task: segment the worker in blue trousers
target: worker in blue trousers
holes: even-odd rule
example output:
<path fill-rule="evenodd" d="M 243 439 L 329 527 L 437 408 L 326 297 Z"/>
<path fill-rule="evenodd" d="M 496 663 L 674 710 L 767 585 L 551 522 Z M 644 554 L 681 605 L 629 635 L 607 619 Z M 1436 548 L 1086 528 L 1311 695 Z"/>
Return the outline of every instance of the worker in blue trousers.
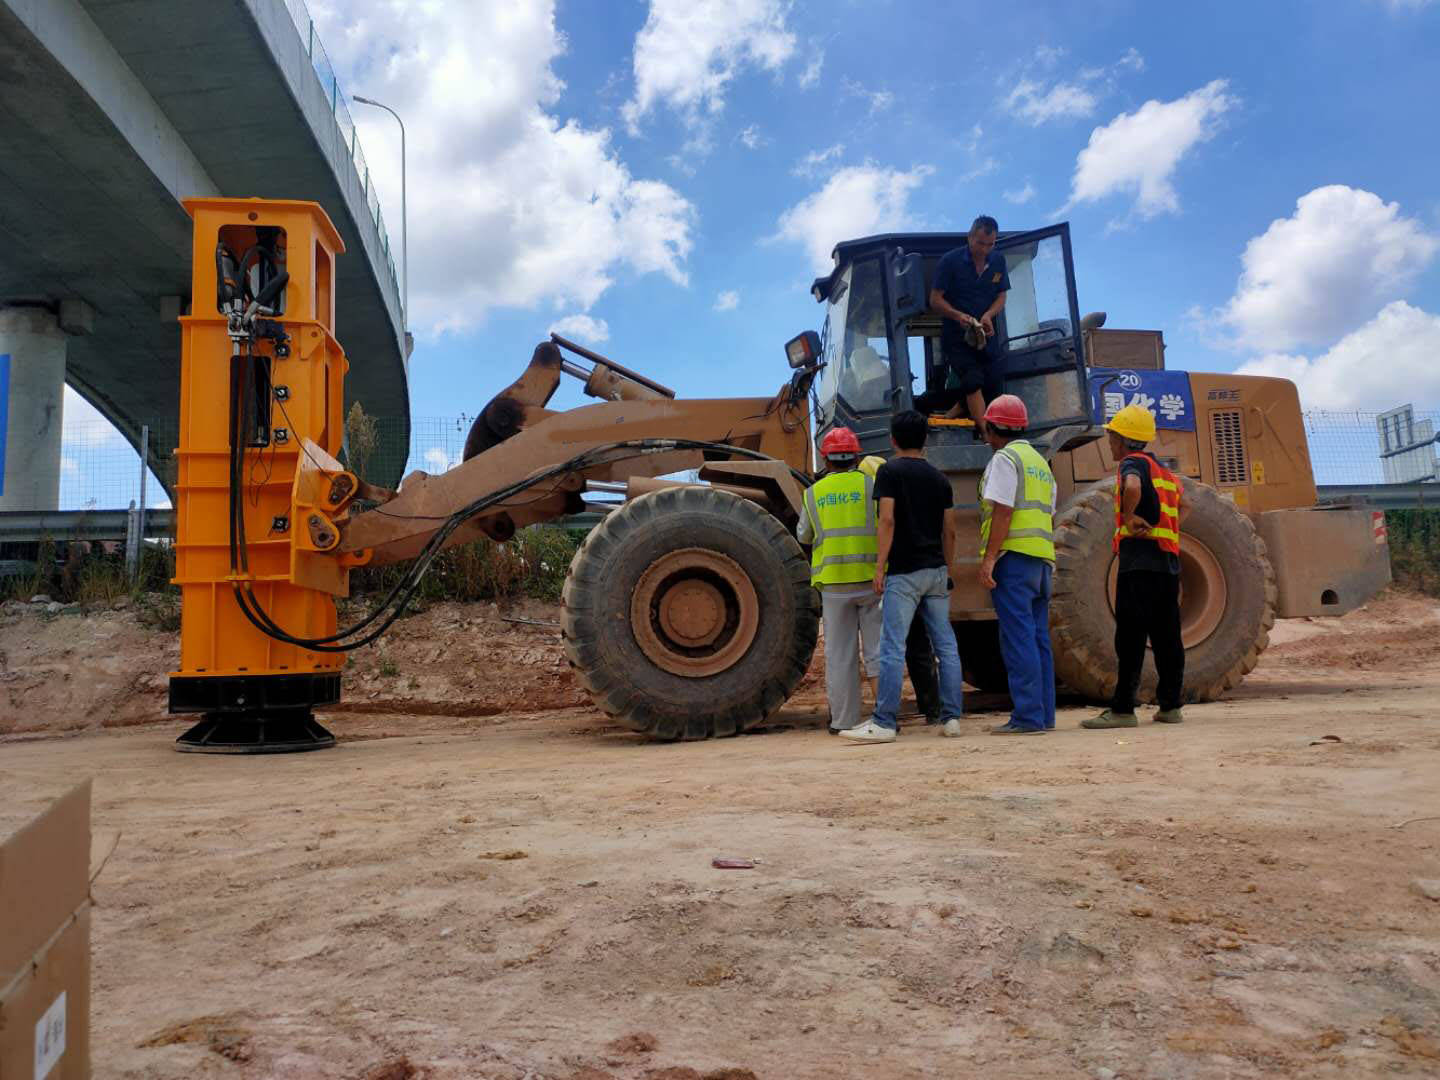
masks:
<path fill-rule="evenodd" d="M 1056 486 L 1048 461 L 1022 437 L 1028 426 L 1028 411 L 1018 396 L 999 395 L 987 408 L 985 439 L 994 452 L 980 480 L 981 530 L 980 582 L 991 591 L 1013 708 L 1009 722 L 990 729 L 993 735 L 1040 735 L 1055 727 L 1055 685 L 1048 616 L 1054 562 L 1053 521 L 1056 503 Z"/>

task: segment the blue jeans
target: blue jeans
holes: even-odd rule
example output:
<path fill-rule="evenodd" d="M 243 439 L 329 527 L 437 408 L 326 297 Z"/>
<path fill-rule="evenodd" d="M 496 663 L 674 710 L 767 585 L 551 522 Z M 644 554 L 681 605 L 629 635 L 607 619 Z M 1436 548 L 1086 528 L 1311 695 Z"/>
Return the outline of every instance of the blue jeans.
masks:
<path fill-rule="evenodd" d="M 1007 550 L 996 563 L 993 574 L 996 584 L 991 596 L 998 617 L 1000 645 L 1013 705 L 1010 724 L 1031 729 L 1053 729 L 1055 725 L 1055 683 L 1048 620 L 1048 610 L 1051 593 L 1052 566 L 1048 561 Z"/>
<path fill-rule="evenodd" d="M 948 570 L 942 567 L 903 574 L 888 574 L 885 579 L 882 607 L 883 630 L 879 650 L 876 701 L 872 722 L 880 727 L 896 729 L 902 682 L 906 641 L 912 621 L 918 613 L 923 620 L 939 665 L 941 720 L 962 716 L 962 671 L 953 630 L 949 621 Z"/>

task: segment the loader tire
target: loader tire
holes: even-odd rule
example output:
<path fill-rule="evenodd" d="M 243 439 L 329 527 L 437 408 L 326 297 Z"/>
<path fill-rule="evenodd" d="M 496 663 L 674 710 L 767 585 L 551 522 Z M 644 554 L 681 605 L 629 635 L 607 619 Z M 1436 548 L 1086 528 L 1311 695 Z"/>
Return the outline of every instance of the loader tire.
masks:
<path fill-rule="evenodd" d="M 628 502 L 593 529 L 571 563 L 563 593 L 562 627 L 567 657 L 596 705 L 617 723 L 661 740 L 696 739 L 733 735 L 764 722 L 793 694 L 808 668 L 818 637 L 820 602 L 800 546 L 778 520 L 751 501 L 710 487 L 661 489 Z"/>
<path fill-rule="evenodd" d="M 1274 623 L 1277 586 L 1265 545 L 1248 518 L 1210 486 L 1186 479 L 1184 489 L 1193 506 L 1181 529 L 1181 615 L 1186 654 L 1183 694 L 1185 702 L 1212 701 L 1240 682 L 1255 666 L 1268 643 L 1268 633 Z M 1114 691 L 1117 675 L 1114 630 L 1113 485 L 1107 480 L 1078 495 L 1055 522 L 1056 562 L 1051 610 L 1051 633 L 1057 679 L 1066 687 L 1094 700 L 1108 700 Z M 1153 702 L 1157 678 L 1148 652 L 1137 700 Z"/>
<path fill-rule="evenodd" d="M 1000 648 L 998 620 L 962 620 L 952 622 L 962 666 L 964 681 L 973 687 L 984 692 L 1008 692 L 1008 678 Z"/>

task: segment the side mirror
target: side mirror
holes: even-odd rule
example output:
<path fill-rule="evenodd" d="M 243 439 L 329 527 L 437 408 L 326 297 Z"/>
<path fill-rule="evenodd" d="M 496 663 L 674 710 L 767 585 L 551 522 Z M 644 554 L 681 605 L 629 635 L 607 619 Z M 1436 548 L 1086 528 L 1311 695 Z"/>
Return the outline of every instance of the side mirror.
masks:
<path fill-rule="evenodd" d="M 903 320 L 925 312 L 928 308 L 923 263 L 919 255 L 907 254 L 897 247 L 887 258 L 891 315 L 892 321 Z"/>
<path fill-rule="evenodd" d="M 790 368 L 797 370 L 812 367 L 818 363 L 821 351 L 820 336 L 814 331 L 805 331 L 785 344 L 785 351 Z"/>

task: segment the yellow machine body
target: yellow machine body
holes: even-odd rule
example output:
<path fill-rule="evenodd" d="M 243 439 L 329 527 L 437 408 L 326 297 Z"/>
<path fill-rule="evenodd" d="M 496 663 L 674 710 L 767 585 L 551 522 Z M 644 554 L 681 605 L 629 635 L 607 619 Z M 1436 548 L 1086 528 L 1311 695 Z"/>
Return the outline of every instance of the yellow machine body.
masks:
<path fill-rule="evenodd" d="M 345 248 L 323 208 L 311 202 L 208 198 L 183 203 L 194 219 L 192 312 L 182 318 L 180 433 L 176 489 L 176 583 L 183 593 L 180 668 L 171 674 L 170 711 L 236 715 L 295 714 L 338 699 L 343 654 L 311 650 L 279 640 L 255 627 L 235 599 L 235 582 L 246 582 L 261 607 L 288 635 L 320 639 L 336 631 L 335 597 L 348 594 L 348 568 L 366 560 L 363 553 L 332 554 L 340 533 L 335 519 L 357 490 L 357 480 L 336 461 L 343 439 L 343 394 L 347 360 L 335 336 L 335 260 Z M 241 259 L 266 237 L 272 272 L 286 271 L 290 277 L 271 307 L 269 339 L 237 331 L 235 314 L 222 309 L 221 249 Z M 241 560 L 231 560 L 231 478 L 232 396 L 248 394 L 255 419 L 243 455 L 241 495 L 245 542 Z M 232 386 L 232 357 L 248 347 L 255 370 L 245 386 Z M 257 276 L 257 268 L 241 265 L 240 278 Z"/>

